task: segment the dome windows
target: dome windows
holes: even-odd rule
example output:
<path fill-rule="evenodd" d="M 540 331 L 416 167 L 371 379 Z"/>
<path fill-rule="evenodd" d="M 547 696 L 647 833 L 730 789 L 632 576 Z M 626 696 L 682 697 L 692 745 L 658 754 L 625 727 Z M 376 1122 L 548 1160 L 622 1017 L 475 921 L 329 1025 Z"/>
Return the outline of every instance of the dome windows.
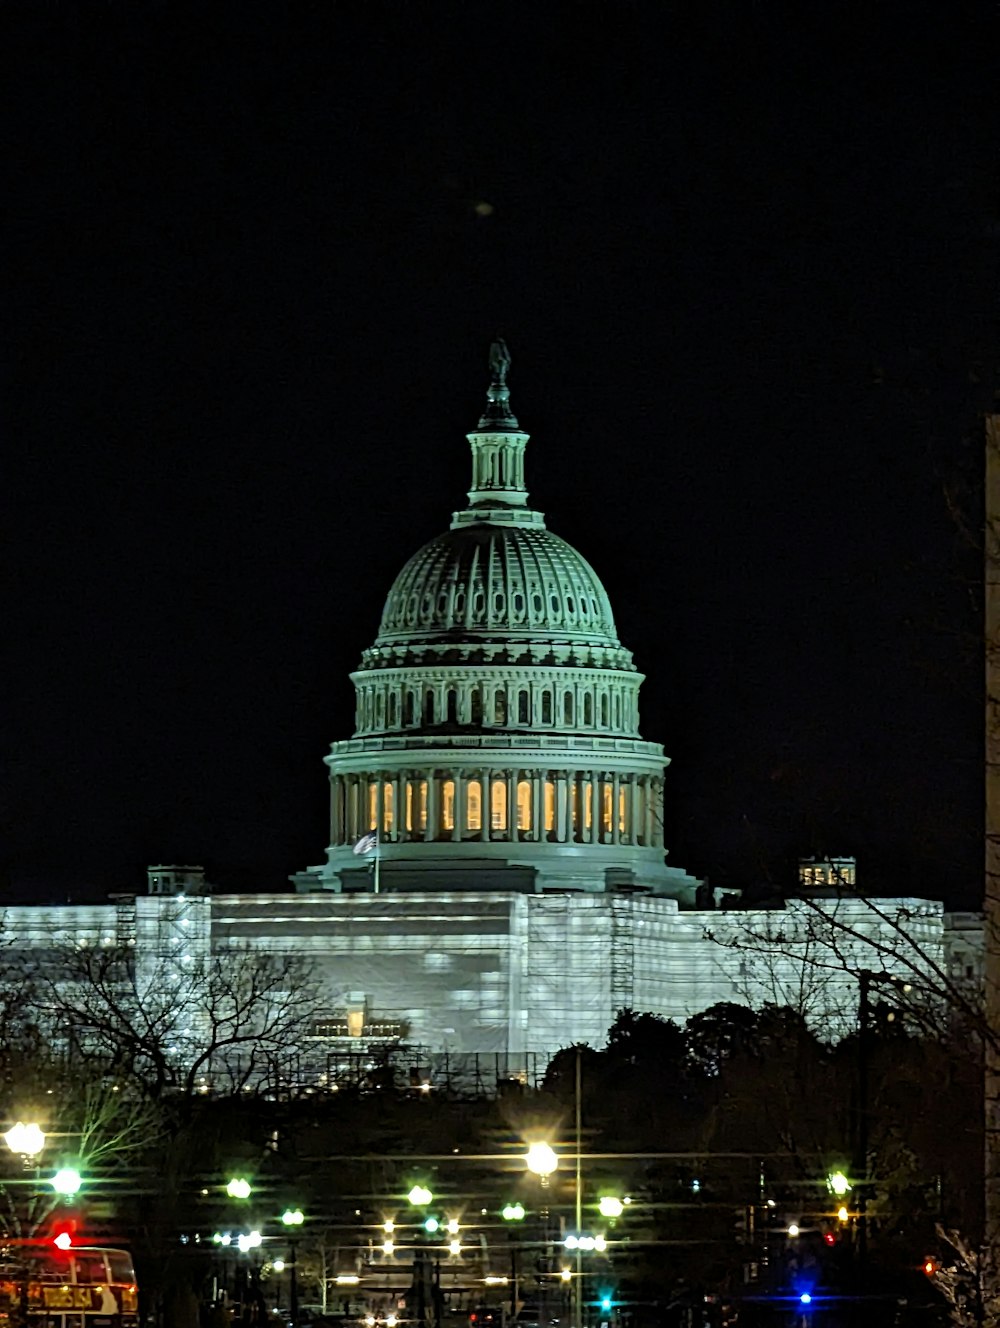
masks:
<path fill-rule="evenodd" d="M 583 723 L 585 727 L 593 727 L 593 696 L 589 691 L 584 695 L 583 718 Z"/>
<path fill-rule="evenodd" d="M 530 724 L 530 712 L 529 695 L 526 689 L 521 689 L 518 694 L 518 704 L 517 723 L 525 725 Z"/>
<path fill-rule="evenodd" d="M 503 689 L 499 689 L 495 694 L 494 709 L 494 723 L 499 726 L 507 725 L 507 704 L 506 693 Z"/>
<path fill-rule="evenodd" d="M 563 700 L 563 724 L 567 726 L 572 726 L 574 722 L 574 701 L 572 692 L 566 690 Z"/>

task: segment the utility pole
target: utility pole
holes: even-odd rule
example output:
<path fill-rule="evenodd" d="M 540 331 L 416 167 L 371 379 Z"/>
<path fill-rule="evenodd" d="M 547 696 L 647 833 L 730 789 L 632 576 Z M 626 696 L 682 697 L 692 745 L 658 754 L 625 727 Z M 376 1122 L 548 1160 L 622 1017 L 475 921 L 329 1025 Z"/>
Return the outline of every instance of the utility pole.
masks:
<path fill-rule="evenodd" d="M 869 1031 L 871 1008 L 870 995 L 873 972 L 863 968 L 859 974 L 857 1088 L 858 1097 L 857 1106 L 856 1149 L 854 1163 L 857 1191 L 857 1250 L 859 1270 L 864 1275 L 867 1262 L 867 1235 L 868 1163 L 869 1141 Z"/>
<path fill-rule="evenodd" d="M 980 1262 L 980 1278 L 987 1278 L 987 1295 L 992 1299 L 1000 1250 L 1000 414 L 989 414 L 985 421 L 985 518 L 984 543 L 985 625 L 985 795 L 984 990 L 985 1041 L 984 1052 L 984 1206 L 985 1210 L 984 1241 Z"/>

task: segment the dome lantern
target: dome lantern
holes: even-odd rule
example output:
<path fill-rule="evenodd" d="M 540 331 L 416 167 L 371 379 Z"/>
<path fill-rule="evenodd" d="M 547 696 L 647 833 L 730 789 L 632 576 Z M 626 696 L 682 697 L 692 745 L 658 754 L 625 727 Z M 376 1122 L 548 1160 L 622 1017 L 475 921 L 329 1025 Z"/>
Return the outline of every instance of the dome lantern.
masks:
<path fill-rule="evenodd" d="M 489 360 L 491 379 L 487 392 L 487 405 L 479 421 L 479 428 L 467 436 L 472 449 L 473 470 L 468 509 L 455 514 L 452 528 L 480 521 L 538 524 L 527 508 L 528 496 L 524 479 L 524 452 L 529 435 L 521 431 L 510 406 L 507 378 L 511 360 L 505 342 L 499 338 L 492 343 Z"/>

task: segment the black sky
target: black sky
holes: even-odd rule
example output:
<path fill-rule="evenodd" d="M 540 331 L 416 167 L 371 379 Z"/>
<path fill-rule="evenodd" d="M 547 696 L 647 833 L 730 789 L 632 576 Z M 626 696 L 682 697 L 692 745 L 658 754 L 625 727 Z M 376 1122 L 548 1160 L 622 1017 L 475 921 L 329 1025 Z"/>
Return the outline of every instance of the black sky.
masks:
<path fill-rule="evenodd" d="M 489 339 L 500 328 L 512 346 L 512 402 L 529 432 L 528 485 L 552 527 L 589 557 L 608 587 L 621 635 L 646 673 L 642 729 L 672 755 L 667 797 L 671 861 L 725 884 L 782 876 L 801 851 L 857 852 L 862 882 L 973 904 L 979 894 L 981 714 L 977 558 L 950 506 L 978 525 L 978 423 L 995 383 L 996 220 L 995 6 L 874 5 L 864 17 L 763 5 L 127 4 L 8 6 L 1 12 L 3 75 L 5 556 L 3 784 L 0 860 L 5 898 L 89 897 L 139 886 L 145 862 L 198 861 L 226 888 L 279 888 L 289 872 L 321 859 L 326 833 L 324 750 L 352 727 L 350 671 L 374 636 L 384 595 L 406 557 L 445 526 L 468 485 L 467 431 L 479 416 Z"/>

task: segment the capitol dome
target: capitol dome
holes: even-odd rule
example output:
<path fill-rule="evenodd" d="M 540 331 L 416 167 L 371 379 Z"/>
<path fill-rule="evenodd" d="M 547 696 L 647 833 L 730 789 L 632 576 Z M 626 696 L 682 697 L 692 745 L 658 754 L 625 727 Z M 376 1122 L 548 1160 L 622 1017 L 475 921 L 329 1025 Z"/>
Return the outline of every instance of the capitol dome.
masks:
<path fill-rule="evenodd" d="M 424 545 L 404 566 L 388 595 L 376 642 L 377 647 L 480 636 L 489 640 L 501 638 L 513 643 L 544 641 L 574 643 L 600 650 L 619 649 L 610 603 L 596 573 L 579 553 L 545 527 L 485 523 L 459 526 Z"/>
<path fill-rule="evenodd" d="M 468 439 L 472 450 L 472 482 L 466 506 L 453 514 L 451 527 L 410 556 L 388 592 L 377 636 L 351 677 L 356 696 L 355 735 L 333 743 L 330 753 L 331 821 L 326 863 L 294 877 L 298 888 L 352 891 L 473 890 L 634 890 L 681 895 L 694 883 L 685 873 L 665 866 L 662 807 L 663 749 L 638 733 L 641 675 L 618 638 L 607 593 L 587 560 L 545 526 L 543 514 L 529 507 L 523 458 L 528 439 L 510 409 L 507 348 L 499 341 L 493 347 L 486 410 Z M 376 850 L 372 861 L 357 855 L 358 844 Z"/>

